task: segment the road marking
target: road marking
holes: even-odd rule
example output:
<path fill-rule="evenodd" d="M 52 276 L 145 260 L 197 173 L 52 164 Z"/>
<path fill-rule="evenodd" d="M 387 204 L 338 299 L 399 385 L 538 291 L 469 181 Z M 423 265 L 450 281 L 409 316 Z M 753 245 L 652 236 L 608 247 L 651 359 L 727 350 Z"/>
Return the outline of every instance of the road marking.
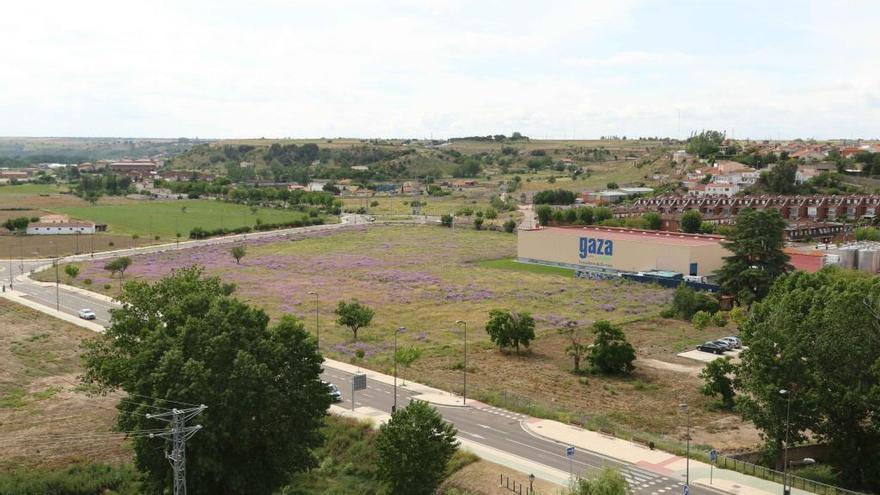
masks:
<path fill-rule="evenodd" d="M 484 440 L 486 438 L 481 435 L 473 433 L 467 432 L 462 432 L 476 438 Z"/>

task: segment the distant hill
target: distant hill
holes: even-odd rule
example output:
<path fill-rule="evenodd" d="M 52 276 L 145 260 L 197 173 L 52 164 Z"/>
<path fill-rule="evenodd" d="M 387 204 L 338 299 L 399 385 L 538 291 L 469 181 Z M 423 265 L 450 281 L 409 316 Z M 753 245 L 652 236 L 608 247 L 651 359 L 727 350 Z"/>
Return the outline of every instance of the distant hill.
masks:
<path fill-rule="evenodd" d="M 106 138 L 50 137 L 0 137 L 0 166 L 10 167 L 25 166 L 35 163 L 78 163 L 103 159 L 162 157 L 172 157 L 206 141 L 183 138 L 174 139 Z"/>

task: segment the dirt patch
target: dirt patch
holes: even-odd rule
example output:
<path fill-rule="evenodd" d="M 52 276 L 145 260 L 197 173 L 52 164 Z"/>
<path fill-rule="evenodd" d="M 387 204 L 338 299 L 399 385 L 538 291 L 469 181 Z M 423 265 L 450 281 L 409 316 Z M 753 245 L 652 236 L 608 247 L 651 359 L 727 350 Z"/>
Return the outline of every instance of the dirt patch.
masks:
<path fill-rule="evenodd" d="M 528 473 L 522 473 L 491 462 L 481 460 L 469 465 L 452 475 L 443 485 L 443 489 L 456 488 L 471 494 L 488 495 L 508 495 L 521 492 L 513 492 L 500 483 L 502 479 L 512 487 L 515 481 L 517 487 L 523 484 L 522 493 L 526 493 L 529 486 Z M 561 486 L 535 478 L 533 486 L 536 495 L 546 495 L 557 494 Z"/>
<path fill-rule="evenodd" d="M 698 365 L 688 365 L 657 360 L 658 359 L 647 358 L 637 360 L 636 365 L 646 366 L 647 367 L 660 370 L 665 370 L 678 372 L 694 376 L 698 376 L 703 367 Z"/>
<path fill-rule="evenodd" d="M 115 462 L 131 460 L 131 456 L 121 435 L 111 432 L 115 417 L 115 396 L 89 396 L 81 388 L 77 378 L 81 371 L 79 360 L 79 343 L 84 339 L 94 337 L 93 333 L 7 301 L 0 299 L 0 470 L 33 466 L 56 467 L 78 461 L 99 462 Z"/>

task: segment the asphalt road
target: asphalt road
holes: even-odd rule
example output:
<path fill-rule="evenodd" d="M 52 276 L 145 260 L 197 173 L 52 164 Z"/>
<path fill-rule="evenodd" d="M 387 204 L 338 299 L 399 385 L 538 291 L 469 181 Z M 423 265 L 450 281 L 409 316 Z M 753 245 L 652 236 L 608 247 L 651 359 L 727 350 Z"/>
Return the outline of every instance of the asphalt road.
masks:
<path fill-rule="evenodd" d="M 667 477 L 590 452 L 578 450 L 570 465 L 565 453 L 566 445 L 536 436 L 524 429 L 521 422 L 529 418 L 523 415 L 496 408 L 480 409 L 452 406 L 436 406 L 446 420 L 454 424 L 460 437 L 566 472 L 571 468 L 576 475 L 599 470 L 605 465 L 619 468 L 635 493 L 665 495 L 682 493 L 684 485 L 683 481 Z M 394 387 L 377 381 L 369 381 L 367 390 L 355 392 L 355 407 L 365 406 L 390 413 L 394 400 Z M 323 379 L 335 384 L 343 394 L 343 401 L 337 405 L 347 408 L 351 407 L 351 373 L 324 366 Z M 398 387 L 398 407 L 405 407 L 413 394 L 404 388 Z M 706 494 L 715 493 L 691 485 L 690 494 Z"/>

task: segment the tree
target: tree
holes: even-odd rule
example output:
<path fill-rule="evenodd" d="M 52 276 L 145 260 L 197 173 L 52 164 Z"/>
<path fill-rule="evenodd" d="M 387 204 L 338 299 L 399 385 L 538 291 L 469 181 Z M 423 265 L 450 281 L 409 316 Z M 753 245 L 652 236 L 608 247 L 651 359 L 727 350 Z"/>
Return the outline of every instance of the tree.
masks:
<path fill-rule="evenodd" d="M 5 228 L 11 232 L 16 232 L 20 233 L 26 231 L 27 227 L 31 220 L 27 217 L 18 217 L 16 218 L 10 218 L 5 221 L 3 225 Z"/>
<path fill-rule="evenodd" d="M 541 226 L 548 226 L 553 214 L 553 211 L 551 207 L 547 205 L 539 205 L 535 210 L 538 220 L 538 221 Z"/>
<path fill-rule="evenodd" d="M 514 220 L 510 219 L 503 224 L 504 231 L 508 233 L 513 233 L 516 229 L 517 224 Z"/>
<path fill-rule="evenodd" d="M 701 158 L 706 158 L 715 155 L 720 151 L 720 147 L 725 138 L 725 134 L 721 132 L 712 130 L 705 130 L 697 134 L 693 134 L 687 141 L 686 152 L 697 155 Z"/>
<path fill-rule="evenodd" d="M 450 423 L 446 422 L 436 410 L 425 401 L 415 400 L 405 407 L 393 413 L 389 421 L 381 426 L 376 441 L 376 449 L 378 453 L 378 477 L 388 486 L 388 492 L 397 495 L 430 495 L 434 493 L 446 474 L 447 465 L 458 448 L 459 443 L 455 438 L 457 431 Z"/>
<path fill-rule="evenodd" d="M 486 325 L 486 330 L 489 335 L 492 342 L 500 348 L 507 348 L 512 347 L 519 353 L 520 346 L 528 347 L 530 343 L 535 337 L 534 329 L 535 325 L 534 319 L 527 313 L 520 313 L 497 309 L 492 309 L 489 314 L 489 320 Z"/>
<path fill-rule="evenodd" d="M 647 212 L 642 217 L 644 220 L 648 229 L 653 230 L 662 230 L 662 219 L 659 213 L 653 212 Z"/>
<path fill-rule="evenodd" d="M 236 264 L 240 264 L 240 260 L 246 255 L 246 247 L 243 245 L 236 245 L 231 248 L 231 255 L 236 260 Z"/>
<path fill-rule="evenodd" d="M 71 264 L 65 265 L 64 272 L 69 278 L 71 282 L 79 275 L 80 269 L 77 265 Z"/>
<path fill-rule="evenodd" d="M 718 274 L 718 281 L 723 290 L 734 297 L 738 303 L 748 305 L 760 300 L 766 295 L 776 278 L 793 269 L 788 263 L 790 257 L 783 252 L 784 242 L 783 237 L 785 221 L 776 209 L 755 210 L 745 209 L 737 215 L 735 225 L 723 246 L 734 254 L 726 258 Z"/>
<path fill-rule="evenodd" d="M 124 272 L 131 266 L 132 262 L 131 258 L 125 256 L 116 258 L 109 262 L 105 264 L 104 269 L 111 273 L 111 279 L 116 273 L 120 273 L 120 284 L 124 277 Z"/>
<path fill-rule="evenodd" d="M 615 182 L 609 182 L 608 184 L 607 182 L 606 188 L 610 190 L 614 190 L 619 189 L 619 185 Z"/>
<path fill-rule="evenodd" d="M 761 176 L 765 181 L 766 186 L 769 192 L 777 194 L 788 195 L 797 193 L 796 181 L 797 165 L 794 161 L 784 161 L 776 164 L 769 172 Z"/>
<path fill-rule="evenodd" d="M 605 207 L 598 207 L 593 210 L 593 219 L 595 223 L 599 223 L 613 218 L 613 212 L 611 208 Z"/>
<path fill-rule="evenodd" d="M 673 297 L 672 310 L 675 316 L 681 319 L 691 321 L 696 312 L 702 311 L 713 315 L 719 308 L 719 302 L 706 292 L 698 292 L 682 283 L 676 290 Z"/>
<path fill-rule="evenodd" d="M 563 327 L 557 331 L 568 339 L 568 344 L 565 350 L 567 355 L 573 359 L 573 372 L 579 373 L 582 360 L 590 347 L 584 342 L 585 336 L 583 330 L 577 326 L 576 322 L 570 321 Z"/>
<path fill-rule="evenodd" d="M 479 217 L 474 218 L 474 226 L 476 230 L 482 230 L 482 227 L 484 220 L 483 218 L 478 216 Z"/>
<path fill-rule="evenodd" d="M 737 367 L 732 362 L 730 357 L 725 357 L 721 359 L 716 359 L 708 363 L 698 376 L 705 381 L 700 393 L 710 397 L 720 397 L 720 404 L 722 408 L 729 410 L 734 408 L 735 391 L 734 386 Z"/>
<path fill-rule="evenodd" d="M 419 348 L 414 346 L 409 346 L 407 347 L 402 347 L 397 349 L 394 358 L 397 363 L 404 367 L 404 370 L 408 370 L 411 365 L 421 357 L 423 351 Z M 406 377 L 402 375 L 404 382 Z"/>
<path fill-rule="evenodd" d="M 445 227 L 452 227 L 453 221 L 453 216 L 449 214 L 443 214 L 441 217 L 441 225 Z"/>
<path fill-rule="evenodd" d="M 335 311 L 337 318 L 336 323 L 341 326 L 346 326 L 352 331 L 354 340 L 357 341 L 357 333 L 360 328 L 369 326 L 375 314 L 373 310 L 355 300 L 350 302 L 340 301 Z"/>
<path fill-rule="evenodd" d="M 595 370 L 606 374 L 629 373 L 634 369 L 635 351 L 632 345 L 626 340 L 624 332 L 618 327 L 605 320 L 601 320 L 593 323 L 593 331 L 596 337 L 589 354 L 588 359 Z"/>
<path fill-rule="evenodd" d="M 701 310 L 693 314 L 692 320 L 691 320 L 695 328 L 699 330 L 703 330 L 713 322 L 713 315 L 707 311 Z"/>
<path fill-rule="evenodd" d="M 681 231 L 687 233 L 698 233 L 700 230 L 702 222 L 702 216 L 700 212 L 696 210 L 689 210 L 683 214 L 681 220 Z"/>
<path fill-rule="evenodd" d="M 615 468 L 606 467 L 597 475 L 585 478 L 578 477 L 577 479 L 571 480 L 568 489 L 562 491 L 563 495 L 627 495 L 631 493 L 625 477 Z"/>
<path fill-rule="evenodd" d="M 850 487 L 876 491 L 880 486 L 876 473 L 880 472 L 880 418 L 876 413 L 880 407 L 880 279 L 864 273 L 833 268 L 827 268 L 817 273 L 795 272 L 780 277 L 763 300 L 753 305 L 740 333 L 748 347 L 741 355 L 742 360 L 737 373 L 737 409 L 761 431 L 771 454 L 779 454 L 785 434 L 786 410 L 790 398 L 790 436 L 793 444 L 804 441 L 808 431 L 812 440 L 829 444 L 830 461 Z M 789 396 L 780 395 L 779 389 L 791 391 Z"/>
<path fill-rule="evenodd" d="M 533 196 L 533 204 L 568 205 L 575 203 L 575 194 L 574 192 L 562 189 L 558 189 L 554 190 L 546 190 L 540 191 Z"/>
<path fill-rule="evenodd" d="M 323 441 L 319 430 L 331 400 L 320 378 L 322 359 L 313 341 L 300 322 L 287 315 L 270 328 L 268 314 L 233 297 L 234 287 L 215 277 L 203 277 L 202 269 L 194 267 L 179 270 L 152 284 L 138 279 L 128 283 L 118 298 L 122 307 L 111 310 L 111 324 L 106 332 L 84 342 L 85 381 L 102 391 L 121 390 L 128 394 L 118 404 L 117 428 L 121 431 L 142 431 L 165 427 L 164 423 L 146 417 L 146 413 L 155 413 L 185 404 L 204 404 L 209 407 L 196 419 L 203 427 L 187 446 L 187 477 L 190 494 L 273 494 L 295 473 L 317 465 L 312 453 Z M 132 438 L 137 468 L 144 473 L 147 493 L 163 493 L 170 484 L 172 473 L 161 440 L 142 435 Z"/>

